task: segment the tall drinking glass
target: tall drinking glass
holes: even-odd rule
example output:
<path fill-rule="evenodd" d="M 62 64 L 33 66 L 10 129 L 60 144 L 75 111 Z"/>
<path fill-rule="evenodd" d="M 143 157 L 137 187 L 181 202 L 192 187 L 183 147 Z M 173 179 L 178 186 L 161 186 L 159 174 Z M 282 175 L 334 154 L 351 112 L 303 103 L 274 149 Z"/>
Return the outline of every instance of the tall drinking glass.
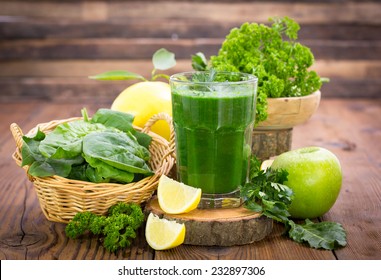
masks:
<path fill-rule="evenodd" d="M 257 85 L 257 77 L 248 74 L 231 72 L 199 72 L 195 71 L 175 74 L 170 77 L 170 81 L 172 96 L 172 110 L 175 135 L 178 180 L 188 185 L 202 189 L 202 197 L 198 208 L 227 208 L 238 207 L 241 203 L 239 191 L 239 186 L 245 183 L 248 178 L 249 160 L 251 153 L 252 130 L 254 125 Z"/>

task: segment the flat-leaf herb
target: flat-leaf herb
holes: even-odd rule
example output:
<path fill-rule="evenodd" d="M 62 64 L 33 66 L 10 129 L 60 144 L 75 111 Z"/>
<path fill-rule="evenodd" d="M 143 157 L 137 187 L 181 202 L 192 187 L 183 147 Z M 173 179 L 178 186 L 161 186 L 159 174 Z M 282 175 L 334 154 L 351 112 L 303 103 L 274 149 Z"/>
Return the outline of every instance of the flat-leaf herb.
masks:
<path fill-rule="evenodd" d="M 289 236 L 295 241 L 301 243 L 307 242 L 310 247 L 314 248 L 333 249 L 340 247 L 346 246 L 346 234 L 344 228 L 340 224 L 333 222 L 326 221 L 317 223 L 314 223 L 307 218 L 304 225 L 297 224 L 290 220 L 287 224 L 291 227 L 288 232 Z"/>
<path fill-rule="evenodd" d="M 284 170 L 267 168 L 266 170 L 260 170 L 261 163 L 254 155 L 251 160 L 250 173 L 250 181 L 241 187 L 241 195 L 244 201 L 245 207 L 256 212 L 262 212 L 262 214 L 276 221 L 284 224 L 286 229 L 286 234 L 296 242 L 308 244 L 310 247 L 318 249 L 319 248 L 331 250 L 346 246 L 346 233 L 343 227 L 339 223 L 331 222 L 321 222 L 315 223 L 306 218 L 304 224 L 298 224 L 291 220 L 288 208 L 292 201 L 293 197 L 293 191 L 284 184 L 287 180 L 288 173 Z"/>

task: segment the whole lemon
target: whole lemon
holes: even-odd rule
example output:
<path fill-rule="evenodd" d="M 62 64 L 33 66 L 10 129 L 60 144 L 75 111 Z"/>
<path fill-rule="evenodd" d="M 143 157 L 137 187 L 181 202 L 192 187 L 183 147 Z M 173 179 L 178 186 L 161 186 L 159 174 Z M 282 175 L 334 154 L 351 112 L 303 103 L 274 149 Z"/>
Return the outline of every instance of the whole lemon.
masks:
<path fill-rule="evenodd" d="M 136 83 L 128 87 L 118 95 L 112 104 L 111 109 L 114 110 L 129 113 L 135 116 L 133 124 L 139 127 L 143 127 L 152 116 L 158 113 L 164 112 L 172 116 L 171 97 L 171 92 L 169 84 L 161 81 L 145 81 Z M 169 124 L 161 119 L 153 125 L 151 129 L 154 132 L 169 140 L 170 136 L 170 131 Z"/>

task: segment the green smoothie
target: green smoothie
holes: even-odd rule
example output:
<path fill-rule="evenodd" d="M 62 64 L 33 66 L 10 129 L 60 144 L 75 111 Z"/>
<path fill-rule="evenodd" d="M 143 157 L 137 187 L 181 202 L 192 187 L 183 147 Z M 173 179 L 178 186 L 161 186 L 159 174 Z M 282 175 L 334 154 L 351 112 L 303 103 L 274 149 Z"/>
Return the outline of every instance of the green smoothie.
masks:
<path fill-rule="evenodd" d="M 227 87 L 212 87 L 204 88 L 199 85 L 192 87 L 172 87 L 172 111 L 174 123 L 176 144 L 177 168 L 179 180 L 189 185 L 201 188 L 204 194 L 223 194 L 233 192 L 246 181 L 251 150 L 251 139 L 254 120 L 255 102 L 255 96 L 253 86 L 242 85 L 235 87 L 229 83 Z"/>

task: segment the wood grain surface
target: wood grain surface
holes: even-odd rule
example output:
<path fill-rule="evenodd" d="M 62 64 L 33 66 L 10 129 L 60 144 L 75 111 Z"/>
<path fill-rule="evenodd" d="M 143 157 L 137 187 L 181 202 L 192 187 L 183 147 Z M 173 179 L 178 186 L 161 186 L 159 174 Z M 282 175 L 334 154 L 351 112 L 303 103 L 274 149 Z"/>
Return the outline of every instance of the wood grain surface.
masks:
<path fill-rule="evenodd" d="M 352 259 L 356 260 L 367 259 L 381 260 L 381 234 L 380 230 L 381 218 L 380 198 L 381 194 L 381 125 L 379 116 L 381 115 L 381 101 L 365 99 L 323 99 L 317 111 L 307 123 L 293 128 L 293 148 L 315 145 L 324 147 L 334 152 L 338 157 L 342 165 L 344 178 L 341 192 L 335 205 L 321 220 L 340 222 L 347 232 L 348 243 L 346 247 L 332 251 L 312 249 L 302 244 L 296 243 L 283 235 L 284 228 L 281 224 L 275 223 L 272 233 L 264 239 L 252 245 L 232 246 L 233 247 L 183 245 L 167 251 L 154 251 L 146 243 L 142 226 L 132 247 L 114 254 L 106 253 L 97 237 L 87 237 L 77 240 L 69 240 L 64 233 L 65 225 L 48 221 L 42 214 L 33 185 L 27 178 L 25 172 L 15 164 L 11 156 L 16 147 L 9 129 L 11 122 L 17 122 L 26 132 L 37 124 L 55 119 L 61 119 L 80 115 L 80 108 L 87 107 L 90 115 L 108 103 L 76 103 L 31 101 L 20 103 L 0 103 L 0 175 L 2 179 L 0 183 L 0 259 L 159 259 L 163 260 L 178 259 L 331 259 Z"/>
<path fill-rule="evenodd" d="M 230 246 L 251 244 L 265 238 L 271 233 L 273 226 L 272 220 L 255 212 L 248 210 L 244 206 L 233 208 L 199 209 L 195 209 L 187 213 L 179 214 L 166 214 L 160 207 L 157 197 L 153 197 L 146 205 L 145 210 L 147 214 L 152 213 L 157 216 L 168 220 L 172 220 L 185 225 L 186 231 L 184 243 L 188 245 L 211 246 Z"/>
<path fill-rule="evenodd" d="M 128 70 L 149 77 L 152 70 L 151 56 L 158 49 L 164 47 L 175 53 L 178 64 L 170 73 L 191 69 L 190 57 L 197 52 L 203 52 L 208 58 L 217 53 L 224 39 L 231 29 L 247 21 L 268 24 L 268 18 L 275 16 L 288 16 L 295 19 L 301 26 L 299 33 L 299 41 L 311 49 L 315 57 L 316 63 L 314 67 L 321 76 L 330 78 L 330 82 L 322 87 L 322 94 L 328 97 L 354 98 L 352 97 L 375 98 L 380 97 L 381 87 L 381 42 L 379 34 L 381 23 L 381 2 L 376 0 L 312 0 L 302 0 L 294 1 L 280 0 L 264 1 L 191 0 L 171 1 L 167 0 L 149 1 L 88 0 L 74 1 L 44 0 L 31 1 L 26 0 L 0 1 L 0 87 L 5 91 L 0 97 L 1 102 L 15 101 L 34 98 L 46 101 L 69 98 L 77 92 L 81 92 L 81 98 L 86 101 L 92 101 L 94 94 L 103 101 L 107 101 L 120 92 L 127 83 L 114 84 L 107 90 L 104 85 L 87 80 L 88 76 L 110 70 Z"/>

